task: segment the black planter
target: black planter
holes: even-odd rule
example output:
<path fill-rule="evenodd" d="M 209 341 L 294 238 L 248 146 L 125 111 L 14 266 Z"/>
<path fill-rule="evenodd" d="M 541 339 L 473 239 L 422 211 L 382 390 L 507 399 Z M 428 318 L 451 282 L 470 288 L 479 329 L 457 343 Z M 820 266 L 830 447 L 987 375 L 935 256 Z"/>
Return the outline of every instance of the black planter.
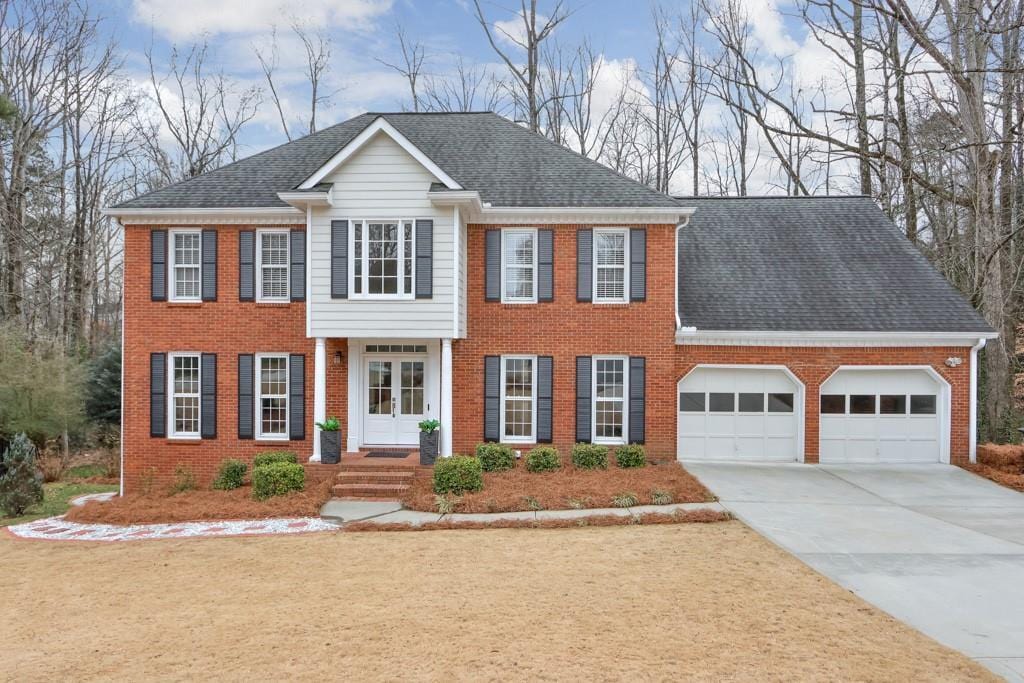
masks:
<path fill-rule="evenodd" d="M 321 464 L 336 464 L 340 462 L 340 451 L 341 433 L 340 431 L 320 431 Z"/>
<path fill-rule="evenodd" d="M 439 431 L 428 432 L 421 431 L 419 437 L 419 456 L 421 465 L 433 465 L 438 457 Z"/>

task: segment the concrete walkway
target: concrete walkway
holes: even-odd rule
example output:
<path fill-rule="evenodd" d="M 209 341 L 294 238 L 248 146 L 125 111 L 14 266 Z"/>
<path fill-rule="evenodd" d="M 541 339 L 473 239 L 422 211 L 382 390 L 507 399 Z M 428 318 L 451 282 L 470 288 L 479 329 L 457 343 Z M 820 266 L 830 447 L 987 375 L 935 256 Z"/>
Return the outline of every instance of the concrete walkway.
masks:
<path fill-rule="evenodd" d="M 957 468 L 945 465 L 890 466 L 766 465 L 693 462 L 685 464 L 737 517 L 823 574 L 864 599 L 946 645 L 963 652 L 1009 680 L 1024 681 L 1024 496 Z"/>

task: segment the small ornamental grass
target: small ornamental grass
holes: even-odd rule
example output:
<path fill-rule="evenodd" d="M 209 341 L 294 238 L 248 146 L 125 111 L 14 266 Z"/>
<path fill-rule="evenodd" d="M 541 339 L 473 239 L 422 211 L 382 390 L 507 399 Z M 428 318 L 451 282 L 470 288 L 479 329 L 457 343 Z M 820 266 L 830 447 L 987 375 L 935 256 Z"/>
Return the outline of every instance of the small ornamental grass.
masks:
<path fill-rule="evenodd" d="M 528 453 L 526 457 L 526 469 L 530 472 L 546 472 L 558 470 L 561 466 L 560 454 L 556 448 L 549 446 L 537 446 Z"/>
<path fill-rule="evenodd" d="M 655 489 L 651 491 L 650 499 L 652 505 L 667 505 L 673 503 L 673 497 L 670 491 Z"/>
<path fill-rule="evenodd" d="M 194 472 L 189 466 L 183 464 L 179 464 L 175 466 L 174 474 L 174 478 L 170 487 L 170 491 L 171 495 L 191 491 L 196 489 L 196 478 Z"/>
<path fill-rule="evenodd" d="M 639 498 L 635 493 L 629 492 L 624 492 L 612 497 L 613 506 L 622 508 L 635 506 L 639 504 Z"/>
<path fill-rule="evenodd" d="M 645 451 L 642 445 L 636 444 L 631 444 L 618 447 L 615 452 L 615 458 L 617 466 L 621 468 L 645 467 L 646 463 L 646 458 Z"/>
<path fill-rule="evenodd" d="M 265 500 L 272 497 L 303 490 L 305 485 L 305 469 L 297 463 L 283 462 L 272 462 L 254 468 L 252 478 L 253 497 L 259 500 Z"/>
<path fill-rule="evenodd" d="M 226 459 L 222 461 L 217 477 L 212 484 L 213 489 L 226 491 L 240 488 L 244 483 L 244 478 L 248 468 L 245 462 L 235 459 Z"/>
<path fill-rule="evenodd" d="M 288 451 L 269 451 L 256 454 L 253 460 L 253 465 L 254 469 L 264 465 L 276 463 L 286 463 L 297 464 L 298 460 L 297 456 L 294 452 Z"/>
<path fill-rule="evenodd" d="M 449 493 L 457 495 L 467 492 L 473 492 L 480 491 L 483 487 L 483 468 L 480 460 L 476 457 L 456 455 L 448 458 L 441 458 L 435 463 L 433 473 L 433 490 L 435 494 L 444 494 Z"/>
<path fill-rule="evenodd" d="M 498 472 L 508 470 L 513 468 L 515 464 L 515 456 L 513 451 L 510 447 L 497 443 L 488 442 L 476 445 L 475 453 L 481 464 L 483 471 L 488 472 Z"/>
<path fill-rule="evenodd" d="M 578 443 L 574 445 L 572 452 L 572 461 L 574 466 L 581 469 L 607 469 L 608 465 L 608 447 L 603 445 L 583 443 Z"/>

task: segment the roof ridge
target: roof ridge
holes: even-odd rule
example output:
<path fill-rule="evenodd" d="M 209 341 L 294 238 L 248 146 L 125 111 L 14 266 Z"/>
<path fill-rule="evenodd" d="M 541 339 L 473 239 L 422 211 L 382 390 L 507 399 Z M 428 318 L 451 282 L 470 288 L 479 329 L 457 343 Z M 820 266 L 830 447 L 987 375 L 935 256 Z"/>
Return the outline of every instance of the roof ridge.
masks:
<path fill-rule="evenodd" d="M 739 200 L 762 199 L 778 200 L 793 199 L 799 200 L 838 199 L 845 199 L 858 198 L 873 199 L 872 196 L 860 193 L 855 194 L 837 195 L 839 194 L 820 195 L 804 195 L 800 196 L 786 195 L 671 195 L 673 199 L 682 200 Z"/>

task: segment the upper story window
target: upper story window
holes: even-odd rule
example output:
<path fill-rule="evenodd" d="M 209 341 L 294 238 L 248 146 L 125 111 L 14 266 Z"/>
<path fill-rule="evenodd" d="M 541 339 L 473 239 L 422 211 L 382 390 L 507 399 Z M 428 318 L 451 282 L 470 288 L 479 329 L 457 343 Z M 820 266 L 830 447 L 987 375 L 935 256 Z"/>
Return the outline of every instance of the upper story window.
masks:
<path fill-rule="evenodd" d="M 170 265 L 170 271 L 172 275 L 172 284 L 170 292 L 172 301 L 201 301 L 201 231 L 176 230 L 171 232 Z"/>
<path fill-rule="evenodd" d="M 536 412 L 534 399 L 536 392 L 535 356 L 502 356 L 502 424 L 501 429 L 502 441 L 532 443 L 535 439 Z"/>
<path fill-rule="evenodd" d="M 200 438 L 200 356 L 196 354 L 171 354 L 170 390 L 170 419 L 171 431 L 170 436 L 180 438 Z"/>
<path fill-rule="evenodd" d="M 625 443 L 626 427 L 626 418 L 625 389 L 627 385 L 627 359 L 623 357 L 599 357 L 594 357 L 593 380 L 593 408 L 592 413 L 594 417 L 593 433 L 595 443 Z"/>
<path fill-rule="evenodd" d="M 510 303 L 533 303 L 537 301 L 536 291 L 537 279 L 537 230 L 528 229 L 502 230 L 502 301 Z"/>
<path fill-rule="evenodd" d="M 629 293 L 626 284 L 628 280 L 628 233 L 626 229 L 594 229 L 594 272 L 593 276 L 594 286 L 594 302 L 603 303 L 618 303 L 627 302 Z"/>
<path fill-rule="evenodd" d="M 353 273 L 352 292 L 355 297 L 412 298 L 414 294 L 413 284 L 414 272 L 414 220 L 357 220 L 352 222 L 353 230 Z"/>
<path fill-rule="evenodd" d="M 258 300 L 272 302 L 287 302 L 289 298 L 289 275 L 288 271 L 289 255 L 289 231 L 267 230 L 257 232 L 258 245 L 256 250 L 257 254 L 258 291 L 259 295 Z"/>
<path fill-rule="evenodd" d="M 265 355 L 261 354 L 257 356 L 258 368 L 256 391 L 257 399 L 256 403 L 259 409 L 258 439 L 288 439 L 288 357 L 284 355 Z"/>

